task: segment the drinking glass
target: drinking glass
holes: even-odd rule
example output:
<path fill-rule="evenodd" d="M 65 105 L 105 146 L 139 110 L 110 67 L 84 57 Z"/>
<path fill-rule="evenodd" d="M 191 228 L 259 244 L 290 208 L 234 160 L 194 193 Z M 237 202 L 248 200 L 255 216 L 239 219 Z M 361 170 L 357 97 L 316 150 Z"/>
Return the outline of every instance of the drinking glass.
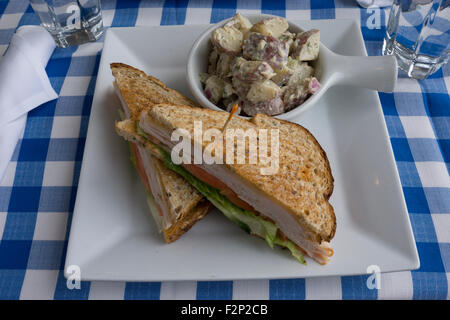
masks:
<path fill-rule="evenodd" d="M 58 46 L 64 48 L 69 46 L 82 44 L 91 41 L 95 41 L 103 34 L 103 25 L 99 0 L 79 0 L 75 1 L 69 0 L 29 0 L 36 14 L 40 17 L 41 24 L 52 36 Z"/>
<path fill-rule="evenodd" d="M 383 55 L 396 55 L 399 68 L 406 72 L 411 77 L 417 79 L 424 79 L 436 71 L 447 62 L 449 58 L 450 40 L 450 0 L 394 0 L 389 16 L 383 46 Z"/>

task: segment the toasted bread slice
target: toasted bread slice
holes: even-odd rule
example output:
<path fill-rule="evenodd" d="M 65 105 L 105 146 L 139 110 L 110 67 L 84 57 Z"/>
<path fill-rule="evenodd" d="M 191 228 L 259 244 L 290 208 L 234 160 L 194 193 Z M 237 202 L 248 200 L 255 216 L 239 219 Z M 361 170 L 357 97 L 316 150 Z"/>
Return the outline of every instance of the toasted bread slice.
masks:
<path fill-rule="evenodd" d="M 156 146 L 137 133 L 136 121 L 142 109 L 158 103 L 165 102 L 175 104 L 184 104 L 195 105 L 193 102 L 176 91 L 167 87 L 159 80 L 151 76 L 147 76 L 144 72 L 122 63 L 111 63 L 111 69 L 115 80 L 114 84 L 120 99 L 129 118 L 120 122 L 116 122 L 115 126 L 117 133 L 140 148 L 144 149 L 158 182 L 155 186 L 158 190 L 159 202 L 170 211 L 171 215 L 176 217 L 171 226 L 163 230 L 164 237 L 167 243 L 175 241 L 198 221 L 204 217 L 213 206 L 204 199 L 202 195 L 185 180 L 180 176 L 167 168 L 162 162 L 163 157 Z"/>
<path fill-rule="evenodd" d="M 259 113 L 250 120 L 259 128 L 279 129 L 280 145 L 280 170 L 278 174 L 264 182 L 263 187 L 265 191 L 274 190 L 273 196 L 280 200 L 293 209 L 309 228 L 318 234 L 322 240 L 329 241 L 333 238 L 336 230 L 336 219 L 333 208 L 328 201 L 334 189 L 334 180 L 326 153 L 312 134 L 303 126 L 290 122 L 270 117 Z M 279 182 L 287 181 L 293 172 L 297 175 L 282 189 L 273 187 Z M 301 196 L 297 196 L 299 190 L 303 192 Z M 252 173 L 247 171 L 248 176 Z"/>
<path fill-rule="evenodd" d="M 127 140 L 145 148 L 150 154 L 156 158 L 155 167 L 168 196 L 168 200 L 171 210 L 177 213 L 177 219 L 183 219 L 188 213 L 192 209 L 199 203 L 203 196 L 180 176 L 166 167 L 163 163 L 163 157 L 157 147 L 135 131 L 136 124 L 133 120 L 127 119 L 116 123 L 116 132 Z"/>
<path fill-rule="evenodd" d="M 275 221 L 285 235 L 307 251 L 311 252 L 313 248 L 305 248 L 313 242 L 318 243 L 330 241 L 334 236 L 336 228 L 336 220 L 333 208 L 328 201 L 333 189 L 333 178 L 328 160 L 324 151 L 310 132 L 302 126 L 263 115 L 258 115 L 250 120 L 235 117 L 227 124 L 227 129 L 279 129 L 279 168 L 277 173 L 270 175 L 262 175 L 260 164 L 249 164 L 247 159 L 246 164 L 198 165 L 203 169 L 226 184 L 242 199 L 246 201 L 263 215 Z M 143 111 L 140 118 L 140 127 L 150 135 L 156 138 L 162 143 L 171 148 L 170 134 L 176 129 L 181 128 L 188 131 L 193 136 L 194 120 L 201 120 L 204 131 L 211 128 L 222 130 L 229 114 L 224 112 L 186 106 L 173 106 L 167 105 L 156 105 Z M 209 143 L 202 141 L 193 141 L 202 144 L 204 149 Z M 246 154 L 250 151 L 246 143 Z M 227 151 L 224 150 L 224 159 Z"/>
<path fill-rule="evenodd" d="M 157 78 L 148 75 L 144 72 L 128 65 L 121 63 L 110 63 L 111 70 L 123 98 L 126 102 L 130 110 L 131 116 L 130 114 L 131 119 L 137 119 L 140 113 L 144 108 L 155 104 L 166 103 L 174 105 L 183 105 L 196 106 L 196 104 L 186 97 L 174 90 L 169 88 Z"/>
<path fill-rule="evenodd" d="M 177 222 L 167 229 L 163 231 L 165 241 L 168 243 L 174 242 L 181 236 L 185 233 L 196 223 L 200 220 L 213 208 L 210 202 L 203 198 L 198 202 L 196 206 L 186 213 L 183 219 L 178 220 Z"/>
<path fill-rule="evenodd" d="M 152 160 L 155 170 L 164 192 L 164 199 L 168 205 L 170 211 L 176 214 L 175 222 L 168 228 L 163 230 L 164 237 L 166 242 L 170 243 L 176 240 L 189 229 L 198 221 L 204 217 L 213 206 L 203 198 L 203 196 L 180 176 L 166 167 L 161 160 L 153 157 Z"/>

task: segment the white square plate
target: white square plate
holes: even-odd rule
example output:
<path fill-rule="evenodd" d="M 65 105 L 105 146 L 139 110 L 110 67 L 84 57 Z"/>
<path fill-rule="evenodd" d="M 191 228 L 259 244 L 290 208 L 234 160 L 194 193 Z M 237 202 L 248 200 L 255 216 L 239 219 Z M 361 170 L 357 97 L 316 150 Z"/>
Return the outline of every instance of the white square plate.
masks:
<path fill-rule="evenodd" d="M 107 32 L 96 85 L 66 260 L 66 266 L 75 265 L 80 267 L 82 280 L 160 281 L 165 280 L 206 280 L 309 277 L 316 276 L 365 274 L 369 265 L 378 265 L 382 272 L 417 269 L 420 264 L 378 96 L 374 91 L 344 87 L 336 87 L 328 91 L 315 107 L 297 121 L 312 132 L 327 152 L 335 180 L 335 188 L 331 200 L 337 219 L 337 233 L 331 243 L 335 253 L 328 265 L 322 266 L 309 259 L 307 266 L 299 264 L 287 251 L 277 248 L 271 249 L 261 240 L 246 234 L 216 210 L 212 212 L 175 243 L 167 245 L 157 231 L 147 207 L 144 189 L 129 159 L 127 143 L 114 132 L 114 124 L 120 104 L 113 90 L 109 63 L 122 62 L 138 68 L 160 79 L 170 87 L 190 97 L 185 80 L 185 70 L 188 53 L 194 41 L 208 25 L 196 26 L 145 27 L 137 28 L 110 28 Z M 338 53 L 350 55 L 367 55 L 357 22 L 341 20 L 327 21 L 306 21 L 297 23 L 302 29 L 317 28 L 321 30 L 322 40 L 327 47 Z"/>

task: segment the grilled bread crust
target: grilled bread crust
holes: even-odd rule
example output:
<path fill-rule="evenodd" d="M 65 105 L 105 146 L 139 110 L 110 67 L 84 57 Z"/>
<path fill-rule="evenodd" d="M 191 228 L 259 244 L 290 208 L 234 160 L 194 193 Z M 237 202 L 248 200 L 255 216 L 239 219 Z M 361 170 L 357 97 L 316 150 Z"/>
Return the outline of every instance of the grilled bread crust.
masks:
<path fill-rule="evenodd" d="M 186 218 L 188 213 L 198 204 L 203 197 L 200 193 L 189 184 L 179 175 L 165 166 L 162 160 L 156 159 L 155 164 L 162 183 L 164 187 L 170 208 L 170 210 L 176 213 L 179 217 L 176 221 Z"/>
<path fill-rule="evenodd" d="M 157 78 L 147 75 L 143 71 L 122 63 L 111 63 L 110 66 L 112 73 L 120 89 L 122 96 L 129 106 L 132 119 L 138 119 L 140 113 L 144 108 L 155 104 L 166 103 L 174 105 L 183 105 L 196 106 L 196 104 L 186 97 L 174 90 L 169 88 Z"/>
<path fill-rule="evenodd" d="M 329 162 L 325 152 L 311 133 L 300 125 L 259 114 L 249 120 L 233 116 L 226 129 L 275 129 L 279 129 L 279 169 L 276 174 L 268 175 L 261 175 L 259 164 L 249 164 L 247 158 L 245 164 L 224 164 L 229 170 L 287 209 L 308 233 L 314 242 L 329 241 L 334 237 L 336 226 L 336 220 L 333 208 L 328 201 L 332 193 L 334 182 Z M 214 128 L 221 131 L 229 115 L 225 112 L 187 106 L 175 106 L 164 104 L 159 104 L 144 110 L 141 114 L 141 121 L 145 121 L 152 126 L 156 126 L 169 133 L 178 128 L 186 129 L 193 137 L 194 120 L 202 120 L 203 130 Z M 249 151 L 248 144 L 246 144 L 246 155 Z M 210 142 L 203 142 L 205 148 Z M 224 158 L 226 153 L 224 149 Z"/>
<path fill-rule="evenodd" d="M 212 204 L 205 200 L 201 194 L 182 178 L 182 177 L 166 167 L 163 163 L 163 156 L 155 145 L 149 142 L 136 132 L 136 122 L 130 119 L 127 119 L 116 123 L 116 129 L 117 133 L 128 141 L 136 144 L 142 147 L 153 156 L 157 159 L 156 164 L 160 178 L 165 190 L 170 208 L 177 214 L 179 214 L 179 218 L 167 229 L 163 230 L 164 239 L 168 243 L 174 242 L 192 227 L 196 222 L 200 220 L 213 208 Z"/>
<path fill-rule="evenodd" d="M 163 231 L 165 241 L 168 243 L 174 242 L 185 233 L 196 223 L 204 217 L 213 207 L 211 203 L 204 198 L 200 202 L 186 214 L 184 218 L 179 220 L 175 223 L 169 228 Z"/>
<path fill-rule="evenodd" d="M 193 102 L 181 94 L 174 90 L 169 88 L 157 78 L 147 75 L 142 71 L 125 64 L 119 63 L 112 63 L 110 66 L 119 90 L 130 111 L 130 118 L 116 123 L 115 126 L 116 132 L 126 140 L 142 147 L 153 156 L 158 159 L 157 163 L 159 174 L 165 189 L 170 207 L 179 217 L 175 223 L 169 228 L 163 231 L 164 237 L 167 243 L 173 242 L 190 229 L 194 224 L 205 216 L 213 207 L 199 192 L 180 176 L 163 165 L 162 160 L 164 159 L 158 148 L 136 132 L 136 121 L 139 117 L 140 112 L 145 108 L 160 103 L 183 104 L 195 106 Z"/>

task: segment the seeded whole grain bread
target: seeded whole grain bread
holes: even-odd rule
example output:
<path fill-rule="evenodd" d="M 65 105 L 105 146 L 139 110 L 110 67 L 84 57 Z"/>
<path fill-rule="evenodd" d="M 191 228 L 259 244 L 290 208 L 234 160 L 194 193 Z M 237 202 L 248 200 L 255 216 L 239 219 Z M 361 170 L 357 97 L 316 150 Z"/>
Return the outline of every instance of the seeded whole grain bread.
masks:
<path fill-rule="evenodd" d="M 272 189 L 276 192 L 271 194 L 290 206 L 296 212 L 301 213 L 297 216 L 301 221 L 301 223 L 320 235 L 321 240 L 329 241 L 333 238 L 336 230 L 336 219 L 333 208 L 328 201 L 334 189 L 334 181 L 327 155 L 313 135 L 305 128 L 297 124 L 259 114 L 251 120 L 258 128 L 279 129 L 280 145 L 280 174 L 261 177 L 268 178 L 264 181 L 263 189 L 268 191 L 273 186 L 279 185 L 281 187 Z M 284 184 L 283 180 L 292 177 L 292 183 Z M 249 174 L 252 172 L 243 172 L 243 174 Z"/>
<path fill-rule="evenodd" d="M 142 147 L 156 159 L 155 164 L 158 176 L 163 187 L 170 211 L 178 215 L 177 221 L 172 226 L 162 232 L 166 242 L 170 243 L 175 241 L 192 227 L 196 222 L 200 220 L 212 209 L 212 205 L 194 188 L 179 175 L 166 167 L 163 163 L 163 157 L 158 148 L 153 144 L 137 133 L 135 120 L 127 119 L 116 123 L 116 130 L 118 134 L 128 141 Z"/>
<path fill-rule="evenodd" d="M 145 107 L 156 104 L 165 103 L 176 105 L 183 105 L 196 106 L 196 104 L 189 99 L 178 92 L 168 87 L 158 79 L 148 75 L 143 71 L 122 63 L 111 63 L 110 66 L 112 73 L 124 99 L 129 104 L 132 119 L 137 119 L 140 113 Z"/>
<path fill-rule="evenodd" d="M 191 188 L 187 188 L 187 186 L 184 182 L 185 180 L 179 175 L 165 166 L 162 160 L 156 159 L 155 164 L 161 181 L 165 188 L 167 196 L 169 200 L 170 210 L 174 211 L 178 215 L 178 219 L 182 219 L 186 216 L 189 211 L 193 209 L 196 205 L 203 197 L 202 195 L 198 193 L 196 189 Z"/>
<path fill-rule="evenodd" d="M 156 159 L 155 166 L 157 169 L 157 173 L 165 191 L 165 193 L 170 210 L 178 215 L 176 222 L 170 227 L 163 231 L 164 236 L 167 243 L 170 243 L 176 240 L 193 226 L 198 221 L 204 217 L 212 207 L 210 203 L 204 199 L 202 195 L 193 188 L 179 175 L 165 166 L 161 160 Z"/>
<path fill-rule="evenodd" d="M 120 90 L 121 97 L 127 105 L 130 113 L 130 118 L 116 123 L 115 126 L 116 132 L 126 140 L 139 146 L 145 148 L 146 152 L 157 159 L 155 162 L 157 169 L 157 173 L 165 191 L 168 205 L 170 210 L 178 216 L 177 221 L 170 227 L 163 232 L 166 243 L 170 243 L 176 240 L 207 214 L 212 209 L 212 205 L 193 187 L 183 178 L 171 170 L 164 166 L 162 162 L 163 158 L 159 150 L 151 143 L 137 133 L 136 121 L 140 113 L 143 109 L 159 103 L 186 104 L 194 106 L 193 102 L 176 91 L 165 86 L 166 85 L 156 78 L 147 75 L 142 71 L 125 64 L 119 63 L 112 63 L 110 66 L 118 89 Z"/>
<path fill-rule="evenodd" d="M 222 164 L 260 191 L 289 210 L 294 217 L 307 232 L 313 235 L 313 240 L 318 242 L 331 240 L 334 236 L 336 228 L 336 220 L 333 208 L 328 201 L 332 193 L 334 181 L 326 154 L 312 134 L 302 126 L 265 115 L 259 114 L 249 120 L 233 116 L 226 129 L 245 129 L 254 128 L 279 129 L 279 171 L 273 175 L 261 175 L 259 164 L 249 164 L 247 160 L 245 164 Z M 194 120 L 202 120 L 203 131 L 213 128 L 221 130 L 229 114 L 225 112 L 186 106 L 175 106 L 163 104 L 153 106 L 143 111 L 141 115 L 141 121 L 147 121 L 167 132 L 171 132 L 179 127 L 187 130 L 193 137 Z M 203 148 L 210 143 L 203 142 Z M 246 154 L 248 154 L 248 144 L 246 144 Z"/>
<path fill-rule="evenodd" d="M 183 219 L 181 219 L 174 224 L 163 232 L 165 241 L 168 243 L 171 243 L 175 241 L 181 236 L 185 233 L 196 223 L 200 220 L 204 218 L 207 213 L 212 209 L 211 203 L 204 198 L 202 198 L 195 207 L 191 210 L 187 212 Z"/>

